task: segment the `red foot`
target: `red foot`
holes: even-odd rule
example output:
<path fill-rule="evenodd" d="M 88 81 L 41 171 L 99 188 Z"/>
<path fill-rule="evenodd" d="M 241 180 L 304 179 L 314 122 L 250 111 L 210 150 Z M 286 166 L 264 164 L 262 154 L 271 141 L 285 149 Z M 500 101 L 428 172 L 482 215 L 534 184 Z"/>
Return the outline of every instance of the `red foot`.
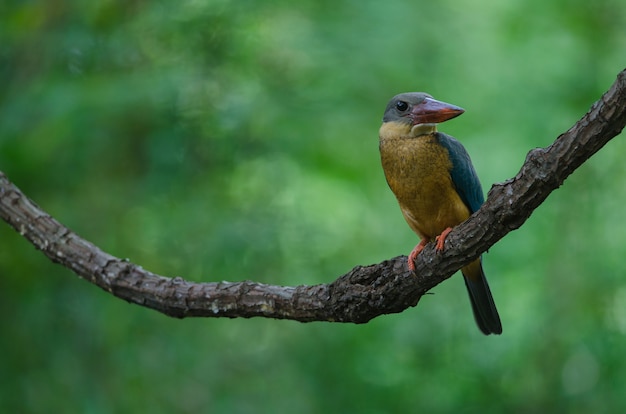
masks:
<path fill-rule="evenodd" d="M 408 258 L 408 263 L 407 263 L 409 271 L 413 271 L 415 270 L 415 266 L 414 261 L 418 255 L 424 248 L 427 243 L 427 241 L 428 240 L 422 239 L 418 245 L 416 245 L 409 255 Z"/>
<path fill-rule="evenodd" d="M 440 235 L 436 237 L 436 250 L 439 251 L 443 251 L 445 246 L 445 240 L 449 233 L 451 232 L 452 228 L 449 227 L 443 231 Z"/>

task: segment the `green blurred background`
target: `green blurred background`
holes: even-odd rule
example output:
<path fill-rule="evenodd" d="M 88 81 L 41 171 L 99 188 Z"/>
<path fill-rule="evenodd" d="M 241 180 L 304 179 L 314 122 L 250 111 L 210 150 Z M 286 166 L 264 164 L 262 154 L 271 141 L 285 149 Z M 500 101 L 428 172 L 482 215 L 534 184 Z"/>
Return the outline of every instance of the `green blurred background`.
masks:
<path fill-rule="evenodd" d="M 154 272 L 200 282 L 250 279 L 266 283 L 292 285 L 329 282 L 359 264 L 372 264 L 410 251 L 417 239 L 404 222 L 379 166 L 377 132 L 387 100 L 398 92 L 421 90 L 466 109 L 466 114 L 440 128 L 463 141 L 472 156 L 486 193 L 492 184 L 515 176 L 529 149 L 547 145 L 580 118 L 626 65 L 626 7 L 618 0 L 510 1 L 483 0 L 466 5 L 456 1 L 197 1 L 3 2 L 0 8 L 0 170 L 54 217 L 113 255 L 125 257 Z M 153 311 L 121 301 L 50 262 L 8 226 L 0 222 L 0 412 L 411 413 L 625 412 L 626 408 L 626 230 L 623 217 L 626 200 L 626 144 L 620 136 L 578 170 L 534 214 L 524 226 L 495 245 L 485 257 L 485 265 L 504 326 L 502 337 L 483 337 L 475 326 L 463 285 L 458 275 L 439 286 L 416 307 L 360 326 L 268 320 L 171 319 Z"/>

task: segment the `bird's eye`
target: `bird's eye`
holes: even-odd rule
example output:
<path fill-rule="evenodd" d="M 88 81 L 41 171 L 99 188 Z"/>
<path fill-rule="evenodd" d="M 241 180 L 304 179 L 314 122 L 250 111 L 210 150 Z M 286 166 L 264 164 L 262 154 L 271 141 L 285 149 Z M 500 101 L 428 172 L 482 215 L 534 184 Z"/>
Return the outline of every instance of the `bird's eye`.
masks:
<path fill-rule="evenodd" d="M 406 102 L 402 101 L 397 101 L 395 105 L 398 110 L 402 112 L 406 111 L 407 110 L 409 106 Z"/>

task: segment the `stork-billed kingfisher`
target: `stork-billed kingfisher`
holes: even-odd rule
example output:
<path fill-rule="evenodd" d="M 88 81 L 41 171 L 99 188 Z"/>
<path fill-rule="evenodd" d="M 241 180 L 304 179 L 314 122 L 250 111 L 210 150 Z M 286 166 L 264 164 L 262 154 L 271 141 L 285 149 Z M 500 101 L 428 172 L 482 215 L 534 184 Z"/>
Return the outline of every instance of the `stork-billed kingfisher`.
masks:
<path fill-rule="evenodd" d="M 436 100 L 426 93 L 414 92 L 395 95 L 387 105 L 379 133 L 379 145 L 383 169 L 389 186 L 395 195 L 405 219 L 411 228 L 422 239 L 409 255 L 408 266 L 411 271 L 415 269 L 414 260 L 428 242 L 436 240 L 436 250 L 443 251 L 446 237 L 453 227 L 463 222 L 483 204 L 484 198 L 480 182 L 467 152 L 461 143 L 452 137 L 437 131 L 437 124 L 458 116 L 464 112 L 463 108 Z M 461 268 L 469 295 L 476 323 L 484 334 L 502 334 L 501 322 L 483 271 L 481 257 Z"/>

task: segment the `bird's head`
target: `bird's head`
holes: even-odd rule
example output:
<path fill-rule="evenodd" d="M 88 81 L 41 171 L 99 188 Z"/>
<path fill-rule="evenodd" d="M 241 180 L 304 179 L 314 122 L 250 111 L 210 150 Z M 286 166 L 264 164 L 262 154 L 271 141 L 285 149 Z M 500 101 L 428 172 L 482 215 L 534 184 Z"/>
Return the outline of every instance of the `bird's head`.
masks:
<path fill-rule="evenodd" d="M 436 131 L 436 124 L 446 121 L 462 114 L 465 110 L 454 105 L 439 101 L 435 99 L 427 93 L 419 92 L 411 92 L 397 95 L 391 99 L 386 108 L 383 119 L 383 125 L 393 123 L 395 127 L 403 129 L 415 136 Z"/>

